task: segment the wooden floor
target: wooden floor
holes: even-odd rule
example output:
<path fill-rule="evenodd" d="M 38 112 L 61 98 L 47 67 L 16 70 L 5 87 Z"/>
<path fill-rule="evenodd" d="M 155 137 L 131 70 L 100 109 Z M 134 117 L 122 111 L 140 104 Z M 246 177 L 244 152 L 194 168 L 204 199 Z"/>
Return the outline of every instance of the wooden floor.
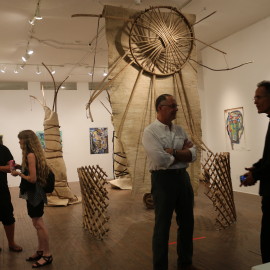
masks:
<path fill-rule="evenodd" d="M 64 207 L 47 207 L 44 218 L 49 230 L 51 247 L 54 259 L 53 264 L 45 267 L 45 269 L 64 270 L 138 270 L 152 270 L 151 240 L 153 225 L 153 210 L 145 209 L 140 195 L 132 196 L 130 191 L 117 190 L 109 188 L 110 204 L 109 208 L 110 222 L 110 231 L 106 240 L 100 241 L 93 238 L 82 227 L 82 208 L 81 204 Z M 214 224 L 215 215 L 210 201 L 203 193 L 205 188 L 201 187 L 195 201 L 194 264 L 201 269 L 208 270 L 250 270 L 252 266 L 261 264 L 259 245 L 259 236 L 261 213 L 259 196 L 235 193 L 235 202 L 237 210 L 238 219 L 237 223 L 222 231 L 216 231 Z M 27 215 L 25 201 L 18 198 L 18 188 L 11 188 L 11 192 L 15 209 L 16 225 L 16 240 L 25 249 L 20 253 L 13 253 L 8 250 L 7 242 L 2 225 L 0 228 L 0 246 L 4 249 L 0 253 L 0 270 L 22 270 L 31 268 L 31 263 L 25 261 L 26 257 L 31 255 L 36 248 L 36 235 L 30 219 Z M 172 243 L 176 241 L 176 227 L 175 220 L 173 220 L 171 231 L 169 251 L 169 270 L 176 269 L 176 245 Z M 69 185 L 75 194 L 80 195 L 79 182 L 74 182 Z M 195 238 L 206 237 L 201 239 Z"/>

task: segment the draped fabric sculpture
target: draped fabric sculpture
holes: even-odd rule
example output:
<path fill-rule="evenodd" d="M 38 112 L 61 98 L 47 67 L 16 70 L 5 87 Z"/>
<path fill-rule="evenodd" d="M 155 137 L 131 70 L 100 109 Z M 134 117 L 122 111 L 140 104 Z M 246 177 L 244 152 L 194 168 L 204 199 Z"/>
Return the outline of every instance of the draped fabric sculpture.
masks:
<path fill-rule="evenodd" d="M 146 156 L 141 144 L 141 138 L 143 129 L 155 119 L 155 113 L 154 102 L 157 96 L 164 93 L 174 94 L 179 105 L 179 111 L 175 123 L 182 125 L 198 148 L 198 160 L 188 168 L 191 176 L 194 191 L 197 190 L 200 167 L 200 150 L 206 150 L 208 154 L 213 154 L 204 144 L 201 139 L 200 118 L 200 106 L 197 88 L 196 68 L 198 63 L 196 59 L 196 52 L 194 48 L 194 40 L 199 41 L 212 48 L 217 49 L 195 38 L 192 26 L 197 23 L 193 15 L 184 15 L 175 8 L 167 6 L 152 7 L 141 12 L 117 7 L 105 6 L 102 16 L 106 18 L 106 29 L 109 51 L 109 68 L 108 81 L 104 80 L 92 94 L 86 108 L 89 112 L 89 116 L 92 120 L 90 105 L 102 91 L 109 89 L 112 112 L 112 117 L 116 135 L 122 146 L 127 158 L 127 167 L 132 180 L 133 190 L 137 192 L 150 192 L 150 176 L 146 166 Z M 224 174 L 219 184 L 227 184 L 222 182 L 226 176 L 230 182 L 230 174 Z M 224 163 L 224 171 L 230 172 L 229 163 Z M 218 163 L 221 157 L 217 156 L 212 159 L 213 164 Z M 222 69 L 217 71 L 234 69 L 249 63 L 245 63 L 235 67 Z M 152 199 L 148 196 L 144 196 L 145 203 Z M 210 178 L 214 177 L 213 182 L 217 181 L 215 175 L 210 173 Z M 72 16 L 88 16 L 83 14 L 76 14 Z M 201 65 L 212 70 L 216 70 L 208 67 Z M 223 202 L 227 203 L 226 198 Z M 219 50 L 222 53 L 227 54 Z"/>
<path fill-rule="evenodd" d="M 133 10 L 116 7 L 106 6 L 102 14 L 106 19 L 106 30 L 109 52 L 109 68 L 108 81 L 104 80 L 96 89 L 90 98 L 87 108 L 88 109 L 95 98 L 104 90 L 109 88 L 110 99 L 112 108 L 112 118 L 116 135 L 122 146 L 127 157 L 127 168 L 132 180 L 133 192 L 150 192 L 150 176 L 146 164 L 146 156 L 141 144 L 141 139 L 143 128 L 155 119 L 154 99 L 160 94 L 167 93 L 174 95 L 179 105 L 179 110 L 176 122 L 184 127 L 197 145 L 201 146 L 200 111 L 199 98 L 197 92 L 196 68 L 188 59 L 196 59 L 196 52 L 193 48 L 193 35 L 192 25 L 195 21 L 195 15 L 182 15 L 177 9 L 170 7 L 153 7 L 143 12 L 137 13 Z M 200 167 L 200 146 L 199 149 L 198 161 L 189 168 L 192 180 L 198 179 Z M 193 181 L 195 190 L 198 183 Z"/>
<path fill-rule="evenodd" d="M 66 205 L 70 204 L 79 203 L 80 199 L 72 193 L 67 181 L 67 176 L 65 163 L 63 158 L 63 154 L 59 128 L 60 128 L 57 111 L 57 95 L 60 88 L 64 81 L 57 87 L 56 86 L 53 76 L 48 68 L 43 64 L 50 74 L 52 76 L 55 88 L 53 106 L 51 110 L 48 106 L 47 107 L 43 90 L 43 100 L 41 101 L 36 98 L 37 97 L 31 96 L 31 97 L 39 101 L 45 112 L 44 123 L 45 152 L 46 160 L 55 175 L 55 188 L 52 194 L 47 194 L 48 204 L 49 206 L 58 205 Z"/>

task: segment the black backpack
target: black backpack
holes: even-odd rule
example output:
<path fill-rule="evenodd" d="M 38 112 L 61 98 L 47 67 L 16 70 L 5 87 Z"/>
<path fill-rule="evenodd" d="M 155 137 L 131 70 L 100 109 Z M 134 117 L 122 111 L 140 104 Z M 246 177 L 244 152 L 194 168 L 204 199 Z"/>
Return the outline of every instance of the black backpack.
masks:
<path fill-rule="evenodd" d="M 55 183 L 55 178 L 54 173 L 50 170 L 46 180 L 46 184 L 43 188 L 46 193 L 52 193 L 54 189 Z"/>

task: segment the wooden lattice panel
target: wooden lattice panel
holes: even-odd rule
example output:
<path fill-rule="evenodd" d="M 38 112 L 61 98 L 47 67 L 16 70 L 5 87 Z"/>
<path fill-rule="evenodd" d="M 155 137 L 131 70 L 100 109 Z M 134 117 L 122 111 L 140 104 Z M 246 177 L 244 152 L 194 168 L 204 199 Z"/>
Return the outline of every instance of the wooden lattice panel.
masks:
<path fill-rule="evenodd" d="M 208 152 L 207 157 L 204 161 L 203 168 L 203 177 L 207 190 L 205 193 L 208 198 L 212 201 L 214 206 L 217 213 L 216 222 L 216 227 L 219 229 L 225 228 L 236 222 L 236 213 L 233 194 L 231 177 L 230 162 L 230 154 L 226 152 L 227 153 L 217 153 L 215 154 Z"/>
<path fill-rule="evenodd" d="M 79 177 L 82 196 L 83 216 L 83 227 L 89 231 L 94 237 L 101 240 L 106 236 L 109 230 L 108 225 L 109 217 L 107 214 L 107 208 L 109 204 L 108 192 L 104 186 L 108 183 L 106 179 L 107 175 L 98 165 L 96 166 L 88 166 L 82 167 L 77 169 Z"/>

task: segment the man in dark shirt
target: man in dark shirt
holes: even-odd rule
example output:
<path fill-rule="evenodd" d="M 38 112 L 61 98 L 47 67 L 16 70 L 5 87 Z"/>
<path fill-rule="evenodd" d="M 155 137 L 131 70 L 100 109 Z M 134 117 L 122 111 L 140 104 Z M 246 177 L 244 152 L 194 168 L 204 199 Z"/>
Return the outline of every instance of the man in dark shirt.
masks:
<path fill-rule="evenodd" d="M 257 162 L 250 168 L 245 169 L 249 171 L 245 174 L 246 180 L 242 184 L 246 186 L 254 185 L 259 179 L 260 181 L 259 193 L 262 198 L 262 211 L 261 234 L 260 238 L 261 248 L 262 262 L 265 263 L 270 262 L 270 123 L 269 121 L 268 130 L 266 136 L 263 154 L 262 158 Z M 259 114 L 264 113 L 270 118 L 270 81 L 263 81 L 258 83 L 254 98 L 254 103 L 256 106 Z"/>
<path fill-rule="evenodd" d="M 7 182 L 7 173 L 10 172 L 10 168 L 8 164 L 9 160 L 13 160 L 13 157 L 8 148 L 1 144 L 0 145 L 0 221 L 3 223 L 6 235 L 8 240 L 9 248 L 10 251 L 18 252 L 22 251 L 22 248 L 15 243 L 14 239 L 15 223 L 15 219 L 13 213 L 13 207 L 11 202 L 11 198 Z M 1 252 L 1 247 L 0 250 Z"/>

